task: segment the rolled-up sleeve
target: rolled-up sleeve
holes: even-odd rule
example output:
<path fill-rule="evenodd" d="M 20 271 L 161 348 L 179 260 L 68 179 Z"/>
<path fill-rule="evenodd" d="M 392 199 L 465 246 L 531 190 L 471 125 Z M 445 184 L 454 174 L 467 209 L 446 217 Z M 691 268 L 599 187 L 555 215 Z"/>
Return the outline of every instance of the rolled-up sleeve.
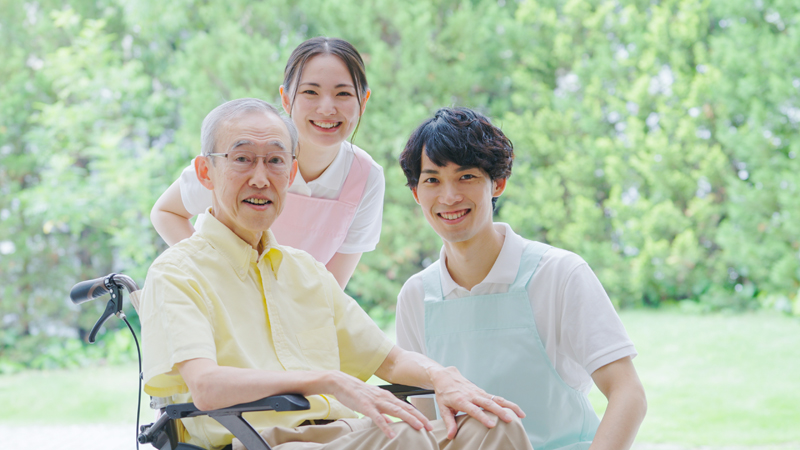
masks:
<path fill-rule="evenodd" d="M 175 394 L 188 392 L 188 388 L 174 367 L 178 363 L 197 358 L 206 358 L 216 361 L 216 350 L 213 332 L 209 317 L 208 303 L 199 292 L 196 282 L 186 275 L 178 266 L 171 264 L 160 264 L 156 262 L 149 270 L 141 298 L 140 315 L 142 330 L 143 376 L 145 385 L 144 390 L 150 395 L 163 397 Z"/>
<path fill-rule="evenodd" d="M 340 370 L 365 381 L 371 377 L 383 362 L 393 347 L 393 343 L 358 304 L 358 303 L 339 289 L 334 298 L 335 323 L 340 355 Z"/>

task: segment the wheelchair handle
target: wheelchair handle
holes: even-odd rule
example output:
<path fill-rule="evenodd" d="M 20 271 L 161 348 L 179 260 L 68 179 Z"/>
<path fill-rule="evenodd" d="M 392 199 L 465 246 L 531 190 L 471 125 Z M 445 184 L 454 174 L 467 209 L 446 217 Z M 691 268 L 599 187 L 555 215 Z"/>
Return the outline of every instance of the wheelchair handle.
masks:
<path fill-rule="evenodd" d="M 126 287 L 130 293 L 139 289 L 136 284 L 129 276 L 113 273 L 106 276 L 91 280 L 82 281 L 74 285 L 70 292 L 70 298 L 75 305 L 80 304 L 102 296 L 111 292 L 113 286 Z"/>
<path fill-rule="evenodd" d="M 89 301 L 106 294 L 110 292 L 106 285 L 106 280 L 107 276 L 99 278 L 80 282 L 74 285 L 70 292 L 70 298 L 75 305 L 80 304 L 84 302 Z"/>
<path fill-rule="evenodd" d="M 156 421 L 155 423 L 148 425 L 141 426 L 141 433 L 137 437 L 138 443 L 143 444 L 152 443 L 156 441 L 170 419 L 170 417 L 166 414 L 162 414 Z"/>
<path fill-rule="evenodd" d="M 103 324 L 113 315 L 117 315 L 121 318 L 123 302 L 122 288 L 126 288 L 130 292 L 138 291 L 138 286 L 129 276 L 113 273 L 104 277 L 77 283 L 71 290 L 70 297 L 74 304 L 79 304 L 88 301 L 106 294 L 110 294 L 110 298 L 102 315 L 97 321 L 91 330 L 88 337 L 88 342 L 93 344 L 96 340 L 96 336 Z"/>

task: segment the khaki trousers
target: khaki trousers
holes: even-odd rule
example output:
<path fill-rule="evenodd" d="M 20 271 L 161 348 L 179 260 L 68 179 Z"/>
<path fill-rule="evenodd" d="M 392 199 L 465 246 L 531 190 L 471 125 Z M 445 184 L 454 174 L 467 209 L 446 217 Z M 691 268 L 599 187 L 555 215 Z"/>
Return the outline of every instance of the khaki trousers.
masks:
<path fill-rule="evenodd" d="M 292 428 L 275 427 L 262 431 L 261 434 L 274 450 L 393 450 L 397 449 L 418 450 L 492 450 L 496 449 L 509 450 L 533 450 L 519 418 L 507 424 L 488 411 L 485 413 L 498 422 L 494 428 L 487 428 L 477 420 L 466 415 L 461 415 L 456 418 L 458 429 L 455 439 L 451 441 L 447 439 L 447 431 L 443 420 L 431 421 L 435 429 L 431 432 L 415 430 L 404 422 L 397 422 L 391 425 L 396 434 L 395 439 L 389 439 L 369 418 L 353 419 L 341 419 L 326 425 L 314 425 Z M 234 438 L 232 450 L 245 450 L 243 444 Z"/>

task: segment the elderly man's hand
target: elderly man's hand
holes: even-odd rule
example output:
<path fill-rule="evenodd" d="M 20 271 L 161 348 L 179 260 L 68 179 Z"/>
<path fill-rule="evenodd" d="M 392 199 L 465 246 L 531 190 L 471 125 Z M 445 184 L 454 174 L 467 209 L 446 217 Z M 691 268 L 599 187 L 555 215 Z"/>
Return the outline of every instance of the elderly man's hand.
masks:
<path fill-rule="evenodd" d="M 448 439 L 453 439 L 457 431 L 457 425 L 455 419 L 456 413 L 460 411 L 468 414 L 490 428 L 496 426 L 496 421 L 485 414 L 484 410 L 492 412 L 507 423 L 514 419 L 512 412 L 521 418 L 526 416 L 518 405 L 501 397 L 493 395 L 476 386 L 468 380 L 453 366 L 436 370 L 431 373 L 431 379 L 433 383 L 440 414 L 447 427 L 448 433 Z"/>
<path fill-rule="evenodd" d="M 388 426 L 393 422 L 386 415 L 392 416 L 400 419 L 407 423 L 417 430 L 426 429 L 431 432 L 433 428 L 429 420 L 419 411 L 411 405 L 400 400 L 388 391 L 379 387 L 367 384 L 356 378 L 338 371 L 332 371 L 328 379 L 329 385 L 328 391 L 335 396 L 337 400 L 349 408 L 360 413 L 369 418 L 382 430 L 387 437 L 394 438 L 396 433 Z"/>

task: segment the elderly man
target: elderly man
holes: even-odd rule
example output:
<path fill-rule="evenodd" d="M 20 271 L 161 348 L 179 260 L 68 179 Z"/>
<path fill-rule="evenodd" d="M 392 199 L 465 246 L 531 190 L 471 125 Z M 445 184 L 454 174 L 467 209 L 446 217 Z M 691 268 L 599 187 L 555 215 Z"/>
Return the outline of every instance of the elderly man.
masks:
<path fill-rule="evenodd" d="M 274 107 L 258 99 L 240 99 L 218 106 L 204 120 L 202 130 L 203 156 L 196 159 L 196 171 L 202 184 L 213 191 L 213 207 L 198 221 L 196 234 L 165 251 L 149 268 L 141 305 L 145 391 L 154 396 L 174 396 L 176 401 L 193 401 L 200 409 L 216 409 L 281 393 L 299 393 L 309 397 L 311 408 L 307 411 L 254 413 L 248 418 L 275 449 L 484 448 L 531 448 L 518 417 L 525 416 L 515 403 L 495 397 L 470 383 L 456 369 L 443 367 L 424 356 L 395 347 L 353 300 L 344 294 L 331 274 L 307 253 L 279 245 L 268 229 L 280 212 L 297 169 L 294 156 L 298 136 L 292 122 L 280 116 Z M 387 381 L 435 389 L 442 420 L 430 422 L 420 412 L 386 392 L 363 381 L 375 374 Z M 198 418 L 183 421 L 186 442 L 217 450 L 231 444 L 232 436 L 212 419 Z M 397 417 L 402 421 L 394 423 L 387 416 Z"/>

